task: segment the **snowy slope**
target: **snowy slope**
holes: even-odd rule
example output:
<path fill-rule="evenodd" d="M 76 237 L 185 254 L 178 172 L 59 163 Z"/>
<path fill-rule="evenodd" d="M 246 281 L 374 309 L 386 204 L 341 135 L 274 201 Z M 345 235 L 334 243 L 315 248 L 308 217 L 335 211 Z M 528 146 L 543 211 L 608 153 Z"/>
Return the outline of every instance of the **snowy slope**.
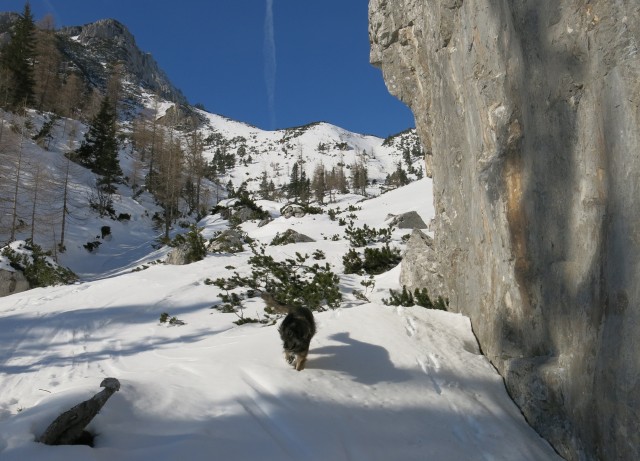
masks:
<path fill-rule="evenodd" d="M 353 133 L 331 124 L 323 122 L 316 123 L 305 126 L 273 131 L 265 131 L 221 116 L 200 111 L 207 123 L 201 130 L 204 139 L 214 136 L 216 140 L 205 146 L 205 157 L 210 160 L 218 149 L 235 154 L 242 145 L 247 153 L 244 157 L 239 157 L 235 169 L 221 179 L 224 184 L 230 179 L 236 188 L 246 180 L 248 190 L 257 191 L 260 175 L 264 173 L 279 187 L 286 185 L 290 178 L 290 166 L 301 158 L 307 177 L 311 178 L 317 165 L 322 165 L 328 170 L 343 164 L 347 177 L 352 164 L 359 160 L 367 164 L 369 181 L 382 183 L 388 174 L 392 173 L 403 159 L 405 147 L 420 149 L 416 131 L 412 130 L 399 134 L 385 143 L 384 139 L 375 136 Z M 413 156 L 413 166 L 418 169 L 422 169 L 422 154 Z M 368 192 L 375 195 L 380 193 L 379 187 L 371 187 Z"/>
<path fill-rule="evenodd" d="M 381 193 L 381 184 L 403 159 L 403 151 L 419 142 L 415 132 L 401 133 L 387 144 L 384 139 L 350 132 L 330 124 L 323 123 L 277 131 L 266 131 L 217 115 L 198 111 L 205 122 L 200 129 L 203 139 L 214 139 L 205 145 L 204 157 L 211 161 L 216 151 L 223 150 L 237 156 L 236 166 L 219 177 L 219 186 L 204 180 L 202 195 L 208 197 L 207 207 L 214 208 L 217 199 L 226 198 L 224 187 L 229 180 L 236 188 L 245 182 L 249 191 L 258 191 L 260 177 L 265 172 L 279 189 L 289 183 L 292 163 L 302 159 L 307 177 L 311 178 L 316 166 L 322 164 L 327 169 L 343 164 L 348 178 L 351 165 L 358 160 L 366 162 L 371 183 L 366 192 L 373 197 Z M 138 186 L 142 183 L 141 172 L 134 174 L 135 162 L 130 141 L 122 142 L 119 158 L 124 175 L 131 182 L 119 185 L 113 203 L 116 214 L 127 214 L 132 218 L 123 222 L 99 216 L 87 205 L 95 195 L 96 177 L 90 171 L 74 163 L 70 164 L 68 211 L 65 233 L 65 252 L 56 255 L 60 263 L 76 272 L 82 279 L 91 280 L 119 272 L 162 257 L 166 251 L 155 251 L 161 231 L 152 220 L 153 214 L 161 210 L 148 192 L 136 193 L 131 178 L 138 176 Z M 31 189 L 36 166 L 41 165 L 47 178 L 41 192 L 37 207 L 34 241 L 47 249 L 56 247 L 62 232 L 62 189 L 67 163 L 64 154 L 79 147 L 87 127 L 77 121 L 63 118 L 57 120 L 52 131 L 52 141 L 45 149 L 30 139 L 49 118 L 32 110 L 28 117 L 33 125 L 22 142 L 26 167 L 22 167 L 19 192 L 21 216 L 26 222 L 31 215 L 33 193 Z M 13 172 L 9 172 L 9 180 L 0 190 L 0 199 L 5 203 L 0 221 L 0 240 L 8 243 L 9 207 L 13 199 Z M 23 118 L 0 111 L 6 126 L 23 124 Z M 157 115 L 162 118 L 174 105 L 162 100 L 158 102 Z M 16 238 L 23 240 L 30 236 L 30 226 L 19 228 Z M 149 94 L 139 101 L 150 110 L 157 104 Z M 84 245 L 96 241 L 100 243 L 98 250 L 89 254 Z M 339 203 L 360 200 L 361 196 L 338 196 Z M 111 227 L 111 236 L 105 240 L 100 235 L 102 226 Z M 422 168 L 420 158 L 414 156 L 415 166 Z M 246 152 L 244 157 L 236 154 L 241 146 Z M 194 218 L 186 216 L 179 221 L 188 222 Z M 176 226 L 173 234 L 184 231 Z M 319 144 L 324 144 L 325 148 L 318 151 Z M 279 210 L 283 202 L 273 208 Z"/>
<path fill-rule="evenodd" d="M 398 268 L 378 276 L 370 304 L 359 301 L 351 294 L 361 277 L 341 275 L 341 288 L 346 298 L 341 308 L 314 314 L 319 330 L 312 342 L 307 368 L 298 373 L 283 361 L 276 325 L 234 325 L 237 316 L 209 308 L 218 301 L 218 289 L 204 283 L 205 279 L 231 275 L 227 267 L 246 267 L 249 252 L 209 256 L 202 261 L 185 266 L 152 265 L 141 272 L 120 271 L 102 279 L 66 286 L 37 289 L 0 299 L 0 460 L 212 460 L 545 460 L 558 459 L 551 448 L 527 424 L 507 394 L 500 377 L 479 352 L 467 318 L 453 313 L 381 305 L 380 299 L 388 296 L 388 287 L 398 288 Z M 104 377 L 117 377 L 122 385 L 89 427 L 97 435 L 94 448 L 83 446 L 47 447 L 33 441 L 60 412 L 93 395 Z M 316 238 L 317 242 L 267 248 L 270 253 L 280 258 L 320 248 L 338 273 L 341 269 L 341 256 L 349 249 L 346 240 L 323 239 L 345 231 L 325 214 L 286 219 L 277 215 L 278 203 L 270 208 L 276 219 L 262 228 L 250 222 L 242 226 L 253 237 L 267 244 L 274 235 L 291 227 Z M 388 211 L 418 210 L 427 223 L 434 211 L 421 205 L 430 192 L 430 180 L 425 179 L 382 196 L 355 204 L 359 196 L 343 197 L 342 209 L 351 203 L 362 209 L 354 212 L 358 223 L 382 228 Z M 165 326 L 157 320 L 164 311 L 186 322 L 184 326 Z M 200 222 L 208 234 L 226 224 L 214 215 Z M 246 308 L 247 316 L 260 317 L 263 305 L 258 300 Z M 403 231 L 396 231 L 393 245 L 399 245 Z"/>

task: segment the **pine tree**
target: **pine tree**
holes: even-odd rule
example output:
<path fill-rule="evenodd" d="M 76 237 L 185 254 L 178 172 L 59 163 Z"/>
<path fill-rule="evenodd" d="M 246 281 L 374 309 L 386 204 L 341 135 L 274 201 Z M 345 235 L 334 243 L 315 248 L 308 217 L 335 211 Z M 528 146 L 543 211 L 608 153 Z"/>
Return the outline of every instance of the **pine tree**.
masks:
<path fill-rule="evenodd" d="M 201 205 L 202 185 L 205 172 L 206 161 L 203 155 L 203 141 L 201 133 L 197 129 L 197 124 L 195 120 L 190 120 L 189 123 L 192 130 L 187 137 L 187 149 L 185 153 L 185 167 L 186 171 L 185 197 L 191 212 L 196 212 L 197 216 L 201 217 L 205 212 Z"/>
<path fill-rule="evenodd" d="M 352 176 L 351 176 L 353 192 L 359 194 L 366 196 L 366 188 L 368 180 L 368 174 L 366 166 L 363 162 L 359 161 L 353 164 L 351 169 L 352 171 Z"/>
<path fill-rule="evenodd" d="M 336 182 L 339 193 L 344 194 L 348 193 L 347 181 L 346 176 L 344 172 L 344 168 L 342 162 L 336 172 Z"/>
<path fill-rule="evenodd" d="M 107 193 L 111 193 L 114 189 L 114 183 L 118 182 L 122 174 L 119 163 L 118 156 L 118 144 L 116 136 L 116 113 L 109 98 L 105 97 L 102 102 L 98 113 L 94 118 L 81 146 L 76 152 L 77 159 L 83 165 L 91 169 L 95 173 L 103 176 L 99 183 Z"/>
<path fill-rule="evenodd" d="M 319 204 L 324 204 L 324 197 L 327 190 L 327 185 L 324 165 L 320 164 L 315 168 L 311 186 L 313 193 L 314 197 Z"/>
<path fill-rule="evenodd" d="M 27 105 L 32 105 L 34 101 L 34 91 L 35 81 L 34 77 L 35 47 L 35 25 L 29 2 L 26 2 L 23 13 L 15 24 L 11 40 L 2 51 L 2 65 L 8 72 L 7 93 L 9 106 L 15 109 Z"/>
<path fill-rule="evenodd" d="M 306 172 L 302 169 L 300 176 L 299 188 L 299 192 L 300 202 L 306 205 L 308 205 L 310 201 L 311 197 L 311 184 L 310 179 L 306 176 Z"/>
<path fill-rule="evenodd" d="M 290 200 L 297 201 L 300 196 L 300 169 L 297 160 L 292 166 L 289 183 L 287 187 L 288 197 Z"/>
<path fill-rule="evenodd" d="M 264 200 L 271 200 L 272 196 L 270 192 L 268 173 L 265 171 L 262 172 L 259 187 L 259 191 L 260 197 Z"/>
<path fill-rule="evenodd" d="M 406 172 L 402 167 L 402 163 L 398 161 L 397 167 L 395 172 L 387 176 L 386 181 L 387 184 L 392 186 L 399 187 L 406 185 L 410 182 L 407 176 Z"/>

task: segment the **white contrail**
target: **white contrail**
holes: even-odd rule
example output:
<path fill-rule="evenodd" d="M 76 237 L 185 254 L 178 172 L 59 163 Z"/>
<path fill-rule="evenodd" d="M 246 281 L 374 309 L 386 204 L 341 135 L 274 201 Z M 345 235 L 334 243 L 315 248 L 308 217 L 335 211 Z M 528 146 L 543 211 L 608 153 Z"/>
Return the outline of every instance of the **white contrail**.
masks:
<path fill-rule="evenodd" d="M 276 84 L 276 51 L 273 14 L 273 0 L 266 0 L 265 30 L 264 49 L 264 70 L 267 93 L 269 116 L 272 130 L 276 128 L 275 98 Z"/>

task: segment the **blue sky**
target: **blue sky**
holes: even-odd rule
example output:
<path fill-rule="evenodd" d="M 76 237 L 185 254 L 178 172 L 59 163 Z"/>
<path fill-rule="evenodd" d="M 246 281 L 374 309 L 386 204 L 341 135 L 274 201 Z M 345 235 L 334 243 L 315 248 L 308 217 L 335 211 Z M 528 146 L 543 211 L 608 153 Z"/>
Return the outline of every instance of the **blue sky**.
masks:
<path fill-rule="evenodd" d="M 368 64 L 367 0 L 327 0 L 317 1 L 295 0 L 30 0 L 36 20 L 51 12 L 58 26 L 85 24 L 103 18 L 115 18 L 129 27 L 141 49 L 151 53 L 176 86 L 182 90 L 191 103 L 202 103 L 210 111 L 266 129 L 289 127 L 323 120 L 356 132 L 386 136 L 415 125 L 413 116 L 407 108 L 387 92 L 380 71 Z M 2 11 L 23 11 L 24 0 L 1 0 Z M 273 35 L 269 34 L 268 3 L 272 3 Z"/>

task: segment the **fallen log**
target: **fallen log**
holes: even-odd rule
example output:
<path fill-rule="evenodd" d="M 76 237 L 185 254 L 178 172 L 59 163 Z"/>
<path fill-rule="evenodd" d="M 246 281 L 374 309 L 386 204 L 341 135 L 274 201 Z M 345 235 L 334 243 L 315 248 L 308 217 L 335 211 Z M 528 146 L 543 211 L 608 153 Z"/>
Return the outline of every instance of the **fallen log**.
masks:
<path fill-rule="evenodd" d="M 66 411 L 55 419 L 38 439 L 39 442 L 49 445 L 69 445 L 86 444 L 91 445 L 92 436 L 85 429 L 111 396 L 120 389 L 120 382 L 115 378 L 105 378 L 99 386 L 105 388 L 90 399 L 83 402 Z"/>

